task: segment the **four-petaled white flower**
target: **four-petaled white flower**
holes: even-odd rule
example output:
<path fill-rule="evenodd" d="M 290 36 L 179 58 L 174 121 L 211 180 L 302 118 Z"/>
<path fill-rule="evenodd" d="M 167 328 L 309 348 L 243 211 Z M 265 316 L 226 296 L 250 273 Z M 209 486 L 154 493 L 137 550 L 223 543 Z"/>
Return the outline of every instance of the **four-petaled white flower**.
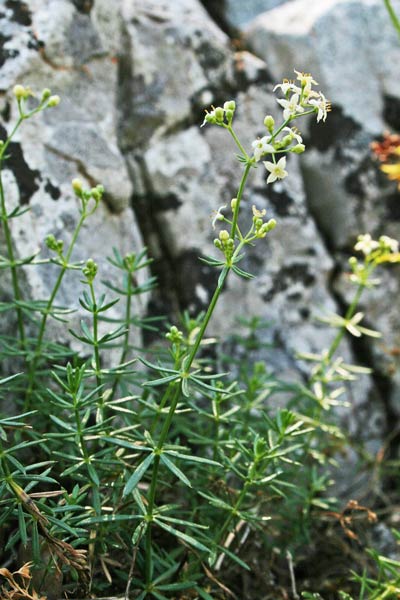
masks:
<path fill-rule="evenodd" d="M 267 183 L 272 183 L 278 179 L 282 179 L 286 177 L 289 173 L 285 170 L 286 164 L 286 157 L 282 157 L 277 163 L 267 161 L 263 161 L 264 166 L 270 174 L 267 179 Z"/>
<path fill-rule="evenodd" d="M 355 250 L 362 252 L 365 256 L 369 256 L 368 255 L 379 247 L 379 243 L 371 238 L 371 235 L 367 233 L 368 234 L 360 235 L 358 236 L 358 240 L 354 247 Z"/>
<path fill-rule="evenodd" d="M 273 92 L 280 88 L 281 89 L 283 94 L 286 95 L 288 91 L 293 91 L 291 92 L 300 94 L 301 93 L 301 89 L 292 82 L 288 80 L 283 80 L 283 84 L 278 84 L 273 88 Z"/>
<path fill-rule="evenodd" d="M 329 102 L 321 91 L 320 93 L 319 91 L 318 98 L 313 98 L 308 100 L 308 103 L 313 106 L 317 109 L 317 123 L 322 119 L 325 123 L 327 116 L 327 114 L 331 107 Z"/>
<path fill-rule="evenodd" d="M 299 105 L 299 101 L 300 97 L 298 93 L 296 93 L 288 100 L 282 99 L 278 99 L 277 102 L 284 108 L 283 115 L 284 119 L 286 120 L 297 113 L 304 112 L 304 108 Z"/>
<path fill-rule="evenodd" d="M 398 241 L 385 235 L 382 235 L 379 239 L 380 244 L 386 249 L 390 252 L 397 253 L 399 250 L 399 245 Z"/>
<path fill-rule="evenodd" d="M 297 75 L 297 80 L 299 80 L 302 88 L 303 92 L 304 95 L 308 95 L 311 90 L 312 84 L 318 85 L 318 82 L 314 80 L 311 74 L 308 74 L 300 72 L 295 69 L 294 70 L 294 71 Z"/>
<path fill-rule="evenodd" d="M 252 146 L 254 150 L 254 156 L 257 163 L 263 155 L 269 153 L 274 153 L 275 149 L 273 145 L 269 144 L 269 140 L 271 139 L 271 136 L 265 136 L 260 139 L 258 139 L 252 142 Z"/>

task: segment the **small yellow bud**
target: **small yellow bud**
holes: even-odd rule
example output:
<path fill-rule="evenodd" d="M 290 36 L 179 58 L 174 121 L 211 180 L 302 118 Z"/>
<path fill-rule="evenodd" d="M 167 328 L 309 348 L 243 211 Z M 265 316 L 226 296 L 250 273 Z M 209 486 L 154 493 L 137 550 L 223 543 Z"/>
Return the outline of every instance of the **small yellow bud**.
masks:
<path fill-rule="evenodd" d="M 27 91 L 25 87 L 21 85 L 18 84 L 14 86 L 13 91 L 14 94 L 18 101 L 27 97 Z"/>
<path fill-rule="evenodd" d="M 77 178 L 76 178 L 72 180 L 72 187 L 74 191 L 76 194 L 80 194 L 81 193 L 83 189 L 83 185 L 81 180 Z"/>
<path fill-rule="evenodd" d="M 234 211 L 237 205 L 237 198 L 233 198 L 231 201 L 231 207 L 232 211 Z"/>
<path fill-rule="evenodd" d="M 223 242 L 228 240 L 230 236 L 229 237 L 229 232 L 226 230 L 221 230 L 219 234 L 219 239 Z"/>
<path fill-rule="evenodd" d="M 57 95 L 52 95 L 54 96 L 50 96 L 47 106 L 49 107 L 53 107 L 57 106 L 60 102 L 61 100 L 59 96 Z"/>

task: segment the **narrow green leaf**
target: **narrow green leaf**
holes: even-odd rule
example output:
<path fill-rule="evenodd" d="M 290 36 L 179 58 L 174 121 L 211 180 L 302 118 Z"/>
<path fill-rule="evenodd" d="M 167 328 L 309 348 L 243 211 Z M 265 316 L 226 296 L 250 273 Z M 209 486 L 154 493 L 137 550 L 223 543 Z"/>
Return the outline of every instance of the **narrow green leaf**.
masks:
<path fill-rule="evenodd" d="M 22 504 L 18 504 L 18 517 L 19 531 L 22 543 L 25 548 L 27 545 L 27 533 L 25 519 L 25 515 L 23 511 Z"/>
<path fill-rule="evenodd" d="M 123 497 L 129 495 L 137 485 L 144 475 L 147 470 L 150 466 L 154 460 L 155 455 L 152 453 L 146 457 L 139 466 L 130 477 L 127 482 L 124 488 L 123 493 Z"/>
<path fill-rule="evenodd" d="M 194 538 L 170 526 L 158 519 L 155 519 L 155 522 L 162 528 L 176 537 L 182 540 L 201 551 L 208 553 L 210 553 L 210 549 L 205 546 Z"/>

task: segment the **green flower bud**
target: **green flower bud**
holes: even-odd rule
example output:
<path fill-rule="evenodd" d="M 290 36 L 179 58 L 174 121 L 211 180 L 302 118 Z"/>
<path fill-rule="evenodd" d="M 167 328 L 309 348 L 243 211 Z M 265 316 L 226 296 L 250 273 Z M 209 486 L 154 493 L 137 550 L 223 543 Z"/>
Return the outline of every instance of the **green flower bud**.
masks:
<path fill-rule="evenodd" d="M 98 267 L 94 260 L 90 258 L 90 259 L 87 260 L 86 265 L 83 267 L 82 271 L 86 278 L 88 283 L 91 284 L 95 278 L 97 273 Z"/>
<path fill-rule="evenodd" d="M 264 124 L 271 133 L 272 133 L 273 130 L 275 126 L 275 122 L 274 118 L 270 115 L 267 115 L 264 120 Z"/>
<path fill-rule="evenodd" d="M 213 124 L 216 122 L 215 112 L 213 110 L 211 113 L 207 113 L 205 116 L 204 122 L 210 123 Z"/>
<path fill-rule="evenodd" d="M 41 102 L 42 102 L 46 101 L 51 95 L 51 90 L 47 88 L 46 88 L 42 90 Z"/>
<path fill-rule="evenodd" d="M 297 144 L 289 150 L 291 151 L 291 152 L 299 154 L 304 152 L 305 150 L 305 145 L 303 144 Z"/>
<path fill-rule="evenodd" d="M 234 112 L 231 110 L 226 110 L 225 115 L 226 113 L 226 118 L 229 123 L 231 123 L 233 118 Z"/>
<path fill-rule="evenodd" d="M 235 209 L 237 204 L 237 198 L 233 198 L 231 201 L 231 207 L 233 213 Z"/>
<path fill-rule="evenodd" d="M 230 101 L 226 101 L 223 106 L 223 109 L 226 111 L 230 111 L 234 112 L 236 107 L 236 105 L 235 101 L 231 100 Z"/>
<path fill-rule="evenodd" d="M 57 241 L 53 234 L 49 234 L 45 239 L 45 243 L 48 249 L 49 249 L 55 252 L 60 255 L 62 254 L 64 243 L 63 241 L 59 239 Z"/>
<path fill-rule="evenodd" d="M 215 247 L 220 250 L 222 250 L 222 244 L 220 240 L 216 238 L 213 242 Z"/>
<path fill-rule="evenodd" d="M 358 262 L 356 257 L 353 256 L 348 259 L 348 261 L 349 265 L 353 268 L 357 266 Z"/>
<path fill-rule="evenodd" d="M 221 230 L 219 234 L 219 238 L 221 241 L 222 242 L 227 242 L 225 241 L 229 240 L 229 232 L 226 230 Z"/>
<path fill-rule="evenodd" d="M 289 145 L 292 141 L 293 137 L 289 134 L 289 135 L 284 136 L 282 140 L 281 141 L 282 146 L 285 147 Z"/>
<path fill-rule="evenodd" d="M 47 106 L 49 107 L 53 107 L 57 106 L 60 102 L 61 100 L 59 96 L 57 95 L 52 95 L 54 96 L 50 96 Z"/>
<path fill-rule="evenodd" d="M 170 330 L 166 335 L 165 337 L 170 341 L 175 344 L 179 343 L 183 341 L 183 333 L 175 326 L 171 326 Z"/>
<path fill-rule="evenodd" d="M 273 230 L 276 226 L 277 224 L 276 220 L 272 218 L 266 224 L 268 228 L 268 232 L 269 231 Z"/>
<path fill-rule="evenodd" d="M 91 195 L 95 201 L 100 201 L 104 192 L 104 188 L 103 186 L 99 184 L 94 188 L 91 189 Z"/>
<path fill-rule="evenodd" d="M 218 122 L 223 122 L 224 118 L 224 112 L 223 108 L 219 107 L 218 106 L 215 110 L 215 115 L 217 123 Z"/>

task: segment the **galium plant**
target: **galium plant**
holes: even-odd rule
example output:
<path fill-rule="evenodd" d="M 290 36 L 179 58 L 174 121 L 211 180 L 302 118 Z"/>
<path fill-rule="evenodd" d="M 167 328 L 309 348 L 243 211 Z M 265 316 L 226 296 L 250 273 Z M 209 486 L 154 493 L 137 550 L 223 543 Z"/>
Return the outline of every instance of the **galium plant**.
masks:
<path fill-rule="evenodd" d="M 69 243 L 49 235 L 45 242 L 52 258 L 17 258 L 11 234 L 11 221 L 24 213 L 19 207 L 9 212 L 1 183 L 1 213 L 6 251 L 0 266 L 10 272 L 14 299 L 1 305 L 2 312 L 16 315 L 18 339 L 2 336 L 1 356 L 18 360 L 21 373 L 3 378 L 3 391 L 21 410 L 18 415 L 0 419 L 0 533 L 5 539 L 2 561 L 10 554 L 16 563 L 18 547 L 30 549 L 32 564 L 17 572 L 0 571 L 6 579 L 4 594 L 12 594 L 20 574 L 31 597 L 47 592 L 52 571 L 63 580 L 65 594 L 94 594 L 125 588 L 125 595 L 140 600 L 151 598 L 225 598 L 234 572 L 250 568 L 243 553 L 251 531 L 267 547 L 274 545 L 274 528 L 288 529 L 281 515 L 306 515 L 299 528 L 303 530 L 326 484 L 316 468 L 316 458 L 323 453 L 320 432 L 338 432 L 332 425 L 323 426 L 323 412 L 336 403 L 339 392 L 330 385 L 353 377 L 358 370 L 335 357 L 344 333 L 367 334 L 356 308 L 362 290 L 372 284 L 371 273 L 381 262 L 394 262 L 398 252 L 394 241 L 384 237 L 375 243 L 365 234 L 355 248 L 364 252 L 364 262 L 351 260 L 352 278 L 360 287 L 346 317 L 334 316 L 329 321 L 339 331 L 330 349 L 319 356 L 306 357 L 316 363 L 308 385 L 297 387 L 287 409 L 272 410 L 269 401 L 282 384 L 273 379 L 259 363 L 232 382 L 226 373 L 219 373 L 202 354 L 207 329 L 228 277 L 252 278 L 240 265 L 248 246 L 262 241 L 277 224 L 254 205 L 250 227 L 244 231 L 241 218 L 248 176 L 262 163 L 267 172 L 266 185 L 288 176 L 287 154 L 306 150 L 300 131 L 291 123 L 311 114 L 324 122 L 331 107 L 311 75 L 296 71 L 296 81 L 285 80 L 274 88 L 284 96 L 277 101 L 283 110 L 281 123 L 268 114 L 264 120 L 266 135 L 252 142 L 249 153 L 234 130 L 235 102 L 231 100 L 207 113 L 203 124 L 224 128 L 235 142 L 243 171 L 235 198 L 215 212 L 213 227 L 220 227 L 214 242 L 217 254 L 201 259 L 221 272 L 207 311 L 193 318 L 185 314 L 181 326 L 172 325 L 166 334 L 167 353 L 140 359 L 142 366 L 138 369 L 131 340 L 132 327 L 154 327 L 154 323 L 133 314 L 133 296 L 149 292 L 155 283 L 153 277 L 139 285 L 136 273 L 150 264 L 145 251 L 121 256 L 117 249 L 109 260 L 121 277 L 121 284 L 104 282 L 113 299 L 99 292 L 98 266 L 92 257 L 81 263 L 73 260 L 74 246 L 83 226 L 101 203 L 102 185 L 87 189 L 79 179 L 72 183 L 80 215 Z M 49 319 L 67 320 L 69 310 L 57 304 L 57 297 L 66 272 L 75 270 L 83 288 L 79 302 L 88 319 L 81 321 L 81 329 L 69 331 L 86 348 L 80 354 L 46 338 Z M 27 110 L 32 93 L 27 87 L 14 87 L 20 117 L 0 152 L 0 167 L 7 166 L 7 147 L 23 121 L 58 104 L 59 99 L 45 89 L 34 108 Z M 33 301 L 23 296 L 21 280 L 25 268 L 47 268 L 51 265 L 59 270 L 48 299 Z M 120 319 L 109 312 L 122 297 L 125 303 Z M 117 350 L 118 360 L 113 367 L 104 357 Z M 31 568 L 38 582 L 36 589 L 30 578 Z M 301 482 L 302 463 L 309 474 Z M 285 542 L 288 550 L 296 546 L 292 539 Z M 111 328 L 100 334 L 100 323 Z"/>

